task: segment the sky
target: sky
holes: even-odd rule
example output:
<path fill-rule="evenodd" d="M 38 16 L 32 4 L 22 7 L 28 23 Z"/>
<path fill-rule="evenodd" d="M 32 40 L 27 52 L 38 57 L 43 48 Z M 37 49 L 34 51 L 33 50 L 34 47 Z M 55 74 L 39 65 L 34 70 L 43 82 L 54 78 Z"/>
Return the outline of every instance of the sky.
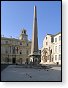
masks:
<path fill-rule="evenodd" d="M 21 32 L 21 31 L 23 28 L 27 30 L 28 38 L 30 40 L 32 39 L 32 35 L 33 23 L 34 5 L 36 5 L 37 11 L 37 18 L 38 34 L 38 42 L 39 48 L 42 48 L 43 42 L 43 40 L 47 33 L 48 34 L 55 34 L 59 32 L 61 32 L 61 2 L 59 1 L 1 1 L 1 35 L 5 35 L 3 36 L 6 37 L 10 38 L 11 35 L 14 38 L 19 38 L 19 36 Z"/>

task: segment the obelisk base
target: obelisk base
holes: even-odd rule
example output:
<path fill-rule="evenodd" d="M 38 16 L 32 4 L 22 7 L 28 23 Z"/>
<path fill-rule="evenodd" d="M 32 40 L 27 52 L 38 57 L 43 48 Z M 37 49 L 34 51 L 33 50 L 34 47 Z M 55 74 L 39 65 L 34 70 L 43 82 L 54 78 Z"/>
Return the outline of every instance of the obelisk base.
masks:
<path fill-rule="evenodd" d="M 36 65 L 40 63 L 41 59 L 41 54 L 36 52 L 34 52 L 34 53 L 29 55 L 30 59 L 30 64 L 32 61 L 33 65 Z"/>

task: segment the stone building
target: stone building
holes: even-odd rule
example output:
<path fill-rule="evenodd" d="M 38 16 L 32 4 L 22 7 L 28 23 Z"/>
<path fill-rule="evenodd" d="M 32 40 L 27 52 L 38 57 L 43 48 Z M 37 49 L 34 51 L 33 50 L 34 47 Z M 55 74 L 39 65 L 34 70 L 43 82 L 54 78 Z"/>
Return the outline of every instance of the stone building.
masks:
<path fill-rule="evenodd" d="M 54 37 L 54 43 L 53 41 L 54 46 L 54 50 L 53 48 L 54 54 L 53 52 L 54 57 L 53 61 L 56 63 L 59 62 L 57 63 L 61 64 L 61 33 L 57 33 Z"/>
<path fill-rule="evenodd" d="M 20 37 L 19 35 L 19 39 L 11 38 L 1 37 L 1 63 L 15 64 L 13 63 L 23 64 L 27 61 L 29 61 L 29 59 L 28 55 L 30 54 L 31 50 L 31 41 L 28 40 L 28 34 L 27 36 L 26 31 L 24 28 L 21 32 Z"/>
<path fill-rule="evenodd" d="M 58 33 L 54 35 L 50 34 L 47 34 L 43 41 L 43 46 L 41 50 L 41 63 L 53 63 L 51 64 L 56 63 L 62 64 L 61 63 L 61 32 Z"/>

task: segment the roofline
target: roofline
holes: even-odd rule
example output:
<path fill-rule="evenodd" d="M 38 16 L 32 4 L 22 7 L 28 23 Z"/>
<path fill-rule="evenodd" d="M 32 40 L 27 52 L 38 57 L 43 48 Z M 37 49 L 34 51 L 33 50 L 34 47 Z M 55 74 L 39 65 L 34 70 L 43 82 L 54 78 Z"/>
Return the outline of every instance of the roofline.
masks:
<path fill-rule="evenodd" d="M 62 33 L 60 32 L 56 33 L 55 35 L 51 34 L 46 34 L 46 35 L 43 40 L 44 42 L 44 40 L 47 35 L 51 35 L 49 36 L 53 37 L 57 35 Z"/>
<path fill-rule="evenodd" d="M 1 39 L 5 39 L 14 40 L 18 40 L 19 42 L 19 39 L 13 38 L 1 37 Z"/>
<path fill-rule="evenodd" d="M 46 34 L 51 36 L 55 36 L 62 33 L 60 32 L 56 33 L 55 35 L 51 34 Z"/>
<path fill-rule="evenodd" d="M 61 34 L 61 32 L 59 32 L 54 35 L 55 36 L 59 34 Z"/>
<path fill-rule="evenodd" d="M 53 35 L 51 34 L 46 34 L 49 35 Z"/>

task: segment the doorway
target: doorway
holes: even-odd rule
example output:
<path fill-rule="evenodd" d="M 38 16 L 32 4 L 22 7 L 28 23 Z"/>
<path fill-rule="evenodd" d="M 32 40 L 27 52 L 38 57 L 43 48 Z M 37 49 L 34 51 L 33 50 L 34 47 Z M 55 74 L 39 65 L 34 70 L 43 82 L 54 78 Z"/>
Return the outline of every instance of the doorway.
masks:
<path fill-rule="evenodd" d="M 20 64 L 22 64 L 22 58 L 20 58 Z"/>
<path fill-rule="evenodd" d="M 15 64 L 16 62 L 16 58 L 12 58 L 12 63 Z"/>

